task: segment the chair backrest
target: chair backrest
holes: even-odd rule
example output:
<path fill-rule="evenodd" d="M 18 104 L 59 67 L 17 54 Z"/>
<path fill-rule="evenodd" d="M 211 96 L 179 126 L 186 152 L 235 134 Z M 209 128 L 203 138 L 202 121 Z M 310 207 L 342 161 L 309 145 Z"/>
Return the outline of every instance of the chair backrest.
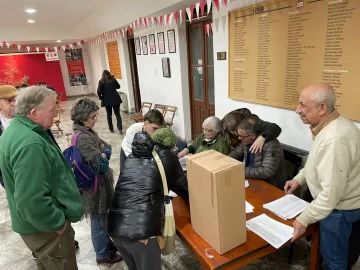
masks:
<path fill-rule="evenodd" d="M 166 105 L 166 111 L 164 115 L 166 125 L 171 127 L 173 125 L 173 121 L 177 108 L 176 106 L 172 106 Z"/>
<path fill-rule="evenodd" d="M 167 106 L 165 105 L 159 104 L 155 104 L 154 107 L 154 109 L 159 110 L 163 115 L 165 117 L 166 110 Z"/>
<path fill-rule="evenodd" d="M 145 113 L 151 109 L 152 105 L 152 103 L 148 102 L 143 102 L 140 110 L 140 114 L 144 115 Z"/>

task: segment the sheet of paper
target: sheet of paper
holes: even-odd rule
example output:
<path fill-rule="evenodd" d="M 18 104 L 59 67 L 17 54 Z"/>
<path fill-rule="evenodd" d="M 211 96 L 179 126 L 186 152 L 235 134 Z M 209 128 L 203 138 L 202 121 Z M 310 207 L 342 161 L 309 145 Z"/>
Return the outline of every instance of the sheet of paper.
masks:
<path fill-rule="evenodd" d="M 249 187 L 249 183 L 248 180 L 245 180 L 245 188 Z"/>
<path fill-rule="evenodd" d="M 285 196 L 281 198 L 270 203 L 262 205 L 266 209 L 267 209 L 276 214 L 284 219 L 291 219 L 302 213 L 305 208 L 309 205 L 309 203 L 293 195 L 285 195 Z"/>
<path fill-rule="evenodd" d="M 277 249 L 287 242 L 288 240 L 292 238 L 293 234 L 293 228 L 289 226 L 279 222 L 269 217 L 265 214 L 256 217 L 246 222 L 246 226 L 249 230 L 253 232 L 262 238 L 266 241 L 271 245 Z"/>
<path fill-rule="evenodd" d="M 170 190 L 168 194 L 170 198 L 171 197 L 177 197 L 177 194 L 174 192 Z"/>
<path fill-rule="evenodd" d="M 246 213 L 252 213 L 254 208 L 251 204 L 246 201 L 245 202 Z"/>
<path fill-rule="evenodd" d="M 183 170 L 184 171 L 188 170 L 186 168 L 186 160 L 188 156 L 188 155 L 185 156 L 179 159 L 180 164 Z"/>

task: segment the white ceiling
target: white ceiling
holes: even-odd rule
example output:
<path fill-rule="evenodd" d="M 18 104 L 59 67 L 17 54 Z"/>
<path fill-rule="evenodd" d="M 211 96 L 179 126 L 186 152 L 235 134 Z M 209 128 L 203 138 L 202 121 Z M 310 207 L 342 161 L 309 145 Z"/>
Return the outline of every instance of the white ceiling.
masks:
<path fill-rule="evenodd" d="M 23 43 L 47 43 L 60 39 L 65 42 L 76 39 L 77 40 L 95 36 L 107 31 L 123 27 L 138 18 L 148 16 L 161 10 L 174 11 L 188 6 L 199 1 L 193 0 L 108 0 L 104 1 L 94 0 L 18 0 L 11 1 L 7 0 L 0 0 L 0 41 Z M 35 8 L 37 12 L 29 15 L 23 11 L 28 8 Z M 27 19 L 32 19 L 36 21 L 34 24 L 28 24 Z"/>

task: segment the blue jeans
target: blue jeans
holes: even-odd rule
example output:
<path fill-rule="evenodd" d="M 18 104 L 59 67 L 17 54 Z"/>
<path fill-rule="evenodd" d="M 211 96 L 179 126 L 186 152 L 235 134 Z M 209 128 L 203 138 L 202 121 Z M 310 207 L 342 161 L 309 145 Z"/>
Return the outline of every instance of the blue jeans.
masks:
<path fill-rule="evenodd" d="M 109 246 L 112 242 L 110 238 L 104 229 L 100 227 L 100 218 L 99 216 L 95 216 L 91 218 L 91 233 L 92 241 L 96 254 L 96 259 L 103 259 L 109 256 Z"/>
<path fill-rule="evenodd" d="M 352 224 L 359 220 L 360 220 L 360 208 L 355 210 L 334 210 L 324 219 L 320 221 L 320 251 L 324 261 L 325 261 L 328 270 L 343 270 L 347 269 L 348 249 L 349 238 L 352 231 Z"/>

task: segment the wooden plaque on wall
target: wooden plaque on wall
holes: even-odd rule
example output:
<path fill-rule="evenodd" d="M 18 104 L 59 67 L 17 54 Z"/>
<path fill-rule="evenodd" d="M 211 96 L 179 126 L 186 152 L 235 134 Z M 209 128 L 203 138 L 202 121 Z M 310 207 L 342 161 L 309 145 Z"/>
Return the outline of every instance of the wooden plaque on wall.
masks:
<path fill-rule="evenodd" d="M 109 63 L 110 71 L 111 74 L 115 74 L 115 78 L 118 79 L 122 79 L 121 69 L 120 62 L 119 54 L 118 49 L 118 45 L 117 41 L 107 42 L 106 44 L 108 59 Z"/>
<path fill-rule="evenodd" d="M 229 98 L 291 109 L 295 109 L 297 105 L 299 94 L 304 87 L 317 82 L 328 82 L 334 87 L 337 97 L 337 107 L 339 111 L 350 119 L 360 121 L 360 92 L 357 87 L 360 70 L 360 35 L 356 34 L 360 25 L 360 0 L 335 0 L 329 1 L 315 0 L 286 0 L 269 3 L 264 3 L 229 12 Z"/>

